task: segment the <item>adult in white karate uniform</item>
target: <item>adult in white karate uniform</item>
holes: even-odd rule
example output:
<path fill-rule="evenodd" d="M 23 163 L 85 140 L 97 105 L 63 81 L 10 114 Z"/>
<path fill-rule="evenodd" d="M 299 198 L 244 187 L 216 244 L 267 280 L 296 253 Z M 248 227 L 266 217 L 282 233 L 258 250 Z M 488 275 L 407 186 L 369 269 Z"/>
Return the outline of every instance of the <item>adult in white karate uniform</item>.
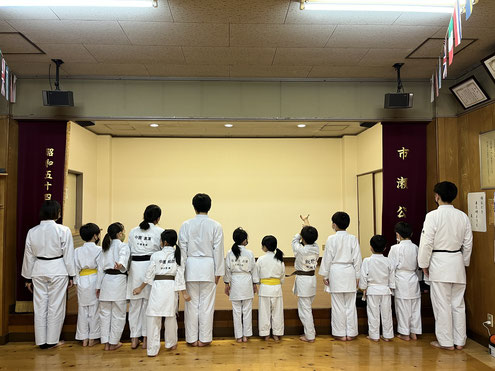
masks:
<path fill-rule="evenodd" d="M 105 346 L 105 350 L 114 350 L 123 345 L 119 342 L 125 325 L 127 304 L 126 300 L 127 270 L 130 254 L 129 246 L 123 242 L 125 238 L 125 231 L 124 226 L 117 222 L 110 225 L 104 238 L 102 244 L 102 251 L 98 260 L 97 294 L 99 298 L 100 314 L 101 341 Z"/>
<path fill-rule="evenodd" d="M 396 238 L 399 243 L 391 247 L 388 257 L 393 263 L 395 271 L 395 289 L 394 293 L 397 324 L 398 337 L 403 340 L 417 339 L 417 335 L 422 333 L 421 312 L 421 296 L 419 282 L 419 273 L 417 260 L 418 256 L 418 246 L 411 241 L 412 229 L 408 223 L 400 222 L 395 225 Z"/>
<path fill-rule="evenodd" d="M 457 195 L 457 187 L 453 183 L 444 181 L 435 185 L 434 190 L 435 200 L 439 206 L 436 210 L 429 212 L 426 216 L 423 227 L 418 254 L 418 262 L 430 282 L 431 292 L 431 298 L 435 319 L 435 333 L 438 341 L 430 343 L 434 346 L 451 350 L 455 347 L 462 350 L 466 341 L 466 325 L 464 295 L 466 284 L 466 276 L 465 267 L 469 266 L 472 249 L 472 231 L 468 216 L 460 210 L 455 209 L 452 203 Z"/>
<path fill-rule="evenodd" d="M 131 260 L 128 271 L 127 299 L 130 300 L 129 311 L 129 322 L 131 342 L 131 348 L 134 349 L 139 345 L 139 337 L 143 337 L 142 349 L 146 349 L 146 343 L 147 339 L 146 326 L 147 321 L 146 312 L 151 286 L 146 287 L 137 295 L 133 295 L 133 289 L 137 287 L 143 282 L 146 271 L 149 264 L 151 255 L 155 252 L 160 251 L 160 235 L 165 230 L 157 225 L 161 216 L 161 209 L 156 205 L 148 205 L 145 210 L 143 220 L 138 227 L 133 228 L 129 233 L 128 242 L 131 253 Z"/>
<path fill-rule="evenodd" d="M 102 250 L 101 247 L 97 246 L 100 240 L 100 229 L 95 223 L 87 223 L 80 228 L 79 232 L 81 237 L 85 243 L 80 247 L 76 249 L 74 254 L 75 258 L 76 277 L 75 282 L 77 286 L 78 302 L 78 314 L 76 335 L 75 338 L 83 341 L 83 346 L 93 346 L 100 337 L 100 326 L 99 303 L 96 294 L 97 274 L 98 260 Z"/>
<path fill-rule="evenodd" d="M 356 306 L 356 293 L 361 267 L 362 259 L 358 239 L 353 235 L 345 232 L 350 223 L 350 218 L 348 214 L 344 212 L 337 212 L 332 217 L 332 228 L 337 232 L 327 239 L 319 273 L 324 277 L 325 291 L 331 293 L 331 318 L 332 334 L 336 339 L 341 341 L 352 340 L 358 335 L 358 322 Z"/>
<path fill-rule="evenodd" d="M 277 240 L 273 235 L 267 235 L 262 240 L 262 249 L 266 254 L 259 257 L 256 263 L 256 278 L 259 278 L 260 287 L 258 293 L 259 300 L 258 317 L 258 324 L 259 336 L 264 337 L 266 341 L 270 339 L 270 329 L 274 339 L 277 342 L 284 333 L 284 322 L 283 299 L 282 285 L 285 277 L 285 266 L 283 262 L 283 252 L 277 248 Z"/>
<path fill-rule="evenodd" d="M 147 317 L 147 355 L 151 357 L 158 355 L 160 347 L 160 334 L 162 321 L 162 317 L 166 317 L 164 323 L 165 328 L 164 332 L 165 348 L 172 350 L 176 349 L 178 340 L 177 329 L 178 331 L 176 314 L 178 310 L 179 290 L 187 303 L 190 299 L 186 291 L 184 275 L 184 262 L 181 258 L 181 249 L 176 245 L 177 239 L 177 234 L 175 230 L 165 230 L 161 235 L 162 250 L 152 254 L 150 262 L 146 272 L 144 282 L 132 291 L 138 295 L 147 285 L 151 286 L 151 290 L 146 313 Z"/>
<path fill-rule="evenodd" d="M 298 298 L 298 314 L 304 328 L 304 334 L 299 339 L 306 342 L 314 342 L 316 334 L 312 312 L 312 305 L 316 292 L 316 279 L 315 272 L 319 255 L 319 247 L 316 243 L 318 236 L 317 229 L 309 225 L 309 215 L 301 218 L 304 223 L 301 233 L 295 235 L 292 241 L 292 247 L 295 258 L 294 264 L 296 277 L 293 288 L 293 292 Z"/>
<path fill-rule="evenodd" d="M 179 232 L 179 245 L 182 251 L 182 256 L 186 258 L 185 276 L 187 292 L 191 297 L 191 301 L 185 303 L 185 328 L 186 342 L 193 346 L 203 346 L 208 345 L 212 342 L 214 309 L 216 286 L 221 276 L 225 274 L 223 235 L 222 225 L 207 216 L 211 206 L 211 198 L 206 194 L 200 194 L 194 196 L 192 203 L 196 213 L 196 217 L 183 223 Z"/>
<path fill-rule="evenodd" d="M 395 273 L 392 261 L 383 255 L 386 245 L 386 239 L 381 235 L 374 235 L 370 241 L 372 255 L 363 260 L 360 274 L 359 287 L 365 292 L 367 303 L 368 328 L 369 332 L 368 339 L 375 341 L 380 341 L 380 319 L 381 317 L 383 340 L 388 341 L 392 340 L 394 336 L 393 329 L 393 322 L 391 304 L 391 300 L 392 290 L 395 289 Z"/>
<path fill-rule="evenodd" d="M 255 274 L 255 261 L 254 254 L 249 250 L 245 248 L 248 243 L 248 233 L 240 227 L 234 230 L 233 235 L 234 243 L 231 249 L 227 254 L 225 262 L 225 274 L 224 278 L 225 288 L 225 292 L 229 297 L 232 304 L 234 329 L 234 335 L 238 342 L 247 342 L 248 337 L 252 336 L 252 303 L 254 294 L 257 290 L 255 282 L 260 281 L 252 276 Z"/>
<path fill-rule="evenodd" d="M 22 270 L 21 274 L 26 280 L 26 286 L 33 294 L 35 338 L 36 344 L 43 349 L 54 347 L 64 343 L 59 341 L 62 328 L 65 317 L 67 288 L 72 287 L 75 274 L 73 240 L 71 231 L 68 227 L 55 223 L 61 217 L 61 208 L 59 202 L 50 200 L 43 203 L 40 212 L 41 223 L 28 231 L 26 239 Z"/>

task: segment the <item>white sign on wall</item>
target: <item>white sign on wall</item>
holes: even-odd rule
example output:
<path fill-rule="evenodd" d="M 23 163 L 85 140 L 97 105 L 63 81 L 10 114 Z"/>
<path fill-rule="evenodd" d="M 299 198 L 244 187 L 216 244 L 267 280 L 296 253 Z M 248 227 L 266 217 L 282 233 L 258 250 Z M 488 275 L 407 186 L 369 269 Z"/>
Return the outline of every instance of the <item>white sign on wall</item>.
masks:
<path fill-rule="evenodd" d="M 472 230 L 474 232 L 487 232 L 486 219 L 486 196 L 485 192 L 475 192 L 473 193 L 468 193 L 468 215 L 470 219 Z"/>

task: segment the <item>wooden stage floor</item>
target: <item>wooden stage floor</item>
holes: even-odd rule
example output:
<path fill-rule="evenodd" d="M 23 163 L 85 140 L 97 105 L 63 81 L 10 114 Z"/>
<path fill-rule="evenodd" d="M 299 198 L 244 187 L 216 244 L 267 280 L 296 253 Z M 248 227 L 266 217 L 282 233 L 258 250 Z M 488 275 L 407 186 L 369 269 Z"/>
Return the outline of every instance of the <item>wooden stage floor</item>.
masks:
<path fill-rule="evenodd" d="M 334 340 L 329 336 L 319 336 L 314 344 L 303 343 L 294 336 L 285 336 L 279 344 L 272 341 L 266 342 L 255 337 L 245 344 L 239 344 L 231 339 L 215 339 L 210 347 L 200 348 L 193 348 L 180 341 L 176 351 L 167 351 L 162 348 L 156 358 L 148 358 L 143 349 L 131 350 L 130 343 L 124 343 L 123 347 L 113 352 L 104 352 L 100 344 L 91 348 L 84 348 L 77 342 L 68 342 L 61 348 L 49 350 L 40 350 L 31 343 L 10 343 L 0 347 L 0 370 L 86 370 L 108 368 L 123 370 L 140 370 L 159 369 L 176 370 L 180 369 L 237 370 L 294 370 L 298 369 L 321 370 L 414 370 L 422 369 L 435 370 L 490 370 L 495 368 L 495 359 L 488 355 L 486 348 L 469 339 L 464 351 L 449 351 L 433 348 L 428 343 L 435 338 L 432 334 L 427 334 L 417 341 L 406 342 L 396 339 L 390 343 L 381 342 L 377 343 L 370 342 L 362 335 L 355 341 L 342 343 Z"/>

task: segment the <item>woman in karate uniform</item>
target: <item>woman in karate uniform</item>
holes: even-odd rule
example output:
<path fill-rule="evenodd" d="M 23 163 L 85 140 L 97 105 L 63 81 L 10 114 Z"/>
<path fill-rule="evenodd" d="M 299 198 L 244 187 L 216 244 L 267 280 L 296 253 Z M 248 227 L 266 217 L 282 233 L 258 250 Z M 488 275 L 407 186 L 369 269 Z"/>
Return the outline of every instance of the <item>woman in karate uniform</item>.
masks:
<path fill-rule="evenodd" d="M 146 350 L 146 339 L 147 335 L 146 330 L 146 312 L 150 291 L 150 287 L 146 287 L 137 295 L 133 295 L 133 289 L 139 286 L 144 280 L 151 256 L 155 252 L 160 251 L 160 236 L 164 229 L 156 225 L 159 221 L 161 216 L 161 209 L 156 205 L 148 205 L 145 210 L 143 223 L 142 221 L 138 227 L 133 228 L 129 234 L 128 242 L 131 253 L 131 262 L 129 267 L 129 271 L 127 293 L 127 299 L 130 300 L 129 313 L 129 322 L 131 342 L 131 348 L 136 349 L 139 344 L 139 337 L 143 336 L 143 341 L 142 348 Z"/>
<path fill-rule="evenodd" d="M 239 227 L 233 231 L 233 235 L 234 243 L 231 250 L 227 255 L 225 265 L 226 269 L 224 279 L 225 287 L 225 291 L 232 303 L 234 328 L 235 337 L 238 342 L 247 342 L 248 337 L 252 336 L 252 303 L 254 294 L 257 290 L 255 282 L 259 282 L 257 278 L 252 278 L 255 273 L 255 259 L 253 253 L 245 248 L 248 243 L 248 236 L 246 231 Z"/>
<path fill-rule="evenodd" d="M 164 336 L 166 349 L 173 350 L 177 348 L 178 337 L 177 332 L 178 331 L 176 314 L 178 310 L 178 292 L 181 292 L 185 301 L 190 301 L 191 299 L 186 290 L 184 275 L 184 269 L 185 265 L 181 258 L 181 253 L 180 249 L 177 245 L 177 234 L 175 230 L 165 230 L 161 235 L 161 242 L 162 250 L 152 254 L 145 276 L 144 282 L 138 287 L 133 290 L 134 295 L 139 295 L 147 285 L 151 286 L 151 290 L 146 313 L 147 317 L 147 352 L 148 356 L 153 357 L 158 354 L 160 346 L 160 334 L 162 317 L 165 317 L 165 329 Z"/>
<path fill-rule="evenodd" d="M 97 296 L 100 301 L 100 317 L 101 343 L 105 345 L 105 350 L 115 350 L 122 346 L 120 339 L 125 325 L 126 315 L 126 293 L 127 277 L 126 272 L 130 254 L 129 247 L 123 243 L 125 236 L 124 226 L 118 222 L 110 225 L 104 238 L 102 244 L 102 251 L 100 255 L 98 263 Z"/>

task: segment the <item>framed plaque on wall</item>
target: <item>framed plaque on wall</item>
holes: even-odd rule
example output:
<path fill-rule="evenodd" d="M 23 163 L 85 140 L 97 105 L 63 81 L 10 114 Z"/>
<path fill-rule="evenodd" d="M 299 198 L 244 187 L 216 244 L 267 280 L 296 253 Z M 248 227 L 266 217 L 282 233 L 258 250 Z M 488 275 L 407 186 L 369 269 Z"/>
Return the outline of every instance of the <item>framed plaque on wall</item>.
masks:
<path fill-rule="evenodd" d="M 479 134 L 480 156 L 480 167 L 481 185 L 481 189 L 495 189 L 495 130 Z"/>

